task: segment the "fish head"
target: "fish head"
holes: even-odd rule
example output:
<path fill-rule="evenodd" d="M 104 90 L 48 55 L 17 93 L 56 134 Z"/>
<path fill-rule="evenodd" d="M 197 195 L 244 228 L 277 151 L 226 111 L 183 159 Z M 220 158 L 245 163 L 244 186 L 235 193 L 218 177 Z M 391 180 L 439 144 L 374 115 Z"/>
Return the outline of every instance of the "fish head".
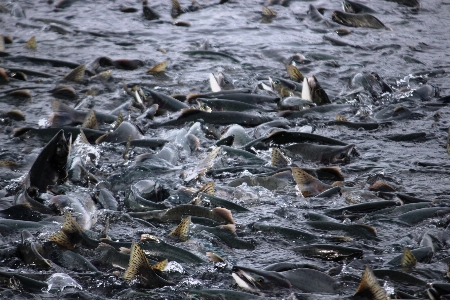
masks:
<path fill-rule="evenodd" d="M 234 86 L 233 81 L 230 76 L 227 75 L 222 72 L 218 72 L 217 76 L 215 76 L 217 82 L 223 91 L 224 90 L 229 90 L 234 89 Z"/>
<path fill-rule="evenodd" d="M 341 164 L 349 163 L 351 154 L 355 148 L 355 144 L 353 144 L 342 147 L 338 147 L 335 149 L 327 153 L 322 154 L 321 158 L 321 162 L 334 164 L 339 163 L 343 163 Z"/>
<path fill-rule="evenodd" d="M 261 290 L 272 290 L 280 288 L 291 288 L 291 283 L 283 276 L 277 272 L 261 270 L 250 268 L 237 266 L 233 266 L 232 271 L 232 275 L 238 285 L 242 288 L 253 292 L 257 292 Z"/>
<path fill-rule="evenodd" d="M 355 11 L 354 11 L 352 6 L 350 2 L 344 0 L 342 3 L 343 9 L 345 12 L 350 13 L 355 13 Z"/>

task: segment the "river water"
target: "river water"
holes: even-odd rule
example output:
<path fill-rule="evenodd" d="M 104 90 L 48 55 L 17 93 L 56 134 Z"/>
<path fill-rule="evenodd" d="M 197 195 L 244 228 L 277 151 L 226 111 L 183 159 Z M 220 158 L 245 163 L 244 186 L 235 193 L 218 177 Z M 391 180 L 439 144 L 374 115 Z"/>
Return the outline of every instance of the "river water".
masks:
<path fill-rule="evenodd" d="M 138 240 L 141 233 L 154 234 L 172 244 L 197 254 L 206 260 L 205 251 L 213 251 L 229 262 L 225 268 L 209 265 L 182 264 L 183 273 L 173 271 L 168 277 L 177 285 L 154 290 L 134 288 L 153 298 L 188 298 L 187 290 L 194 288 L 217 288 L 241 291 L 231 276 L 230 266 L 237 265 L 259 268 L 278 262 L 309 263 L 325 272 L 331 268 L 340 269 L 333 276 L 340 284 L 339 295 L 346 298 L 355 292 L 365 264 L 378 269 L 406 247 L 413 249 L 428 246 L 423 235 L 432 236 L 434 248 L 432 260 L 419 266 L 427 271 L 416 275 L 428 282 L 443 281 L 447 266 L 442 260 L 449 256 L 446 234 L 447 217 L 436 215 L 410 227 L 370 216 L 361 222 L 376 227 L 378 240 L 354 239 L 341 245 L 363 249 L 365 258 L 358 263 L 327 261 L 319 258 L 303 257 L 291 248 L 309 243 L 251 230 L 252 223 L 259 221 L 307 231 L 319 237 L 319 243 L 338 244 L 320 238 L 337 233 L 310 229 L 304 223 L 307 212 L 324 213 L 325 208 L 337 208 L 363 202 L 384 200 L 368 190 L 370 178 L 383 178 L 399 192 L 428 200 L 441 199 L 444 207 L 449 194 L 449 157 L 446 149 L 450 109 L 439 98 L 448 95 L 449 41 L 450 1 L 421 1 L 420 10 L 390 1 L 370 1 L 363 2 L 377 12 L 372 13 L 390 29 L 352 28 L 350 35 L 338 36 L 336 29 L 345 27 L 331 21 L 332 11 L 342 9 L 341 1 L 290 1 L 289 6 L 269 5 L 278 14 L 269 20 L 262 18 L 263 1 L 231 1 L 219 5 L 215 0 L 201 1 L 200 9 L 172 18 L 170 1 L 153 1 L 148 5 L 161 15 L 159 20 L 148 20 L 143 16 L 141 1 L 66 1 L 67 5 L 61 8 L 49 1 L 0 1 L 1 5 L 14 12 L 0 13 L 0 34 L 11 36 L 13 41 L 0 56 L 0 69 L 18 68 L 45 73 L 51 77 L 28 73 L 27 81 L 13 80 L 0 86 L 0 113 L 21 109 L 26 120 L 16 121 L 4 116 L 2 120 L 0 160 L 15 161 L 17 168 L 1 168 L 0 177 L 4 209 L 11 205 L 18 179 L 24 176 L 48 139 L 12 137 L 15 128 L 49 126 L 53 97 L 50 92 L 71 69 L 66 65 L 37 62 L 26 57 L 51 59 L 87 65 L 88 70 L 97 58 L 106 56 L 112 59 L 135 59 L 143 61 L 143 66 L 134 70 L 100 66 L 96 72 L 112 69 L 112 79 L 105 83 L 90 80 L 82 84 L 68 82 L 79 94 L 78 100 L 63 100 L 68 106 L 108 113 L 132 98 L 123 90 L 123 83 L 154 89 L 166 95 L 210 92 L 209 74 L 223 71 L 232 78 L 235 88 L 253 88 L 262 83 L 269 85 L 268 76 L 287 78 L 285 64 L 297 53 L 305 57 L 295 65 L 305 76 L 314 75 L 334 104 L 352 104 L 341 110 L 310 114 L 303 117 L 289 120 L 291 130 L 298 131 L 304 124 L 313 126 L 314 133 L 355 145 L 359 156 L 352 156 L 349 163 L 339 165 L 344 176 L 344 184 L 359 191 L 353 200 L 339 195 L 322 199 L 304 198 L 292 182 L 285 189 L 272 191 L 259 186 L 242 185 L 234 188 L 227 186 L 233 179 L 250 175 L 248 171 L 205 176 L 199 181 L 184 182 L 180 177 L 181 171 L 191 169 L 209 153 L 216 140 L 199 134 L 200 147 L 190 154 L 183 154 L 170 172 L 151 172 L 128 175 L 138 154 L 155 151 L 139 147 L 132 148 L 127 162 L 121 158 L 126 146 L 106 143 L 95 146 L 100 158 L 90 170 L 94 175 L 112 185 L 111 190 L 119 203 L 119 211 L 128 212 L 123 203 L 127 191 L 139 179 L 156 180 L 171 193 L 183 187 L 198 187 L 211 180 L 215 181 L 217 195 L 246 207 L 251 212 L 233 213 L 239 237 L 256 242 L 255 250 L 232 249 L 208 235 L 199 234 L 186 242 L 175 242 L 165 237 L 177 223 L 157 224 L 147 227 L 138 222 L 120 221 L 111 224 L 110 235 L 125 241 Z M 87 297 L 114 298 L 130 289 L 127 283 L 112 273 L 114 269 L 100 268 L 101 274 L 97 279 L 63 268 L 64 272 L 77 279 Z M 393 118 L 393 124 L 373 130 L 354 129 L 328 124 L 339 114 L 351 121 L 385 121 L 388 114 L 399 106 L 407 107 L 413 113 L 404 119 Z M 362 88 L 351 84 L 355 75 L 376 72 L 394 91 L 374 98 Z M 135 120 L 141 113 L 133 108 L 126 119 L 146 130 L 146 137 L 170 138 L 179 128 L 157 126 L 165 117 L 157 117 L 153 120 Z M 426 287 L 416 288 L 388 280 L 380 280 L 388 292 L 406 291 L 419 297 L 426 297 Z M 1 259 L 8 271 L 41 272 L 16 257 Z M 308 12 L 310 5 L 323 8 L 328 23 L 314 21 Z M 2 233 L 2 246 L 20 244 L 20 232 Z M 206 42 L 209 50 L 225 53 L 234 58 L 210 55 L 189 55 L 185 51 L 202 50 Z M 14 89 L 28 89 L 32 98 L 20 99 L 4 95 Z M 149 68 L 168 59 L 165 75 L 145 73 Z M 98 222 L 91 230 L 101 231 L 108 213 L 98 209 Z M 286 297 L 301 290 L 265 292 L 267 297 Z M 434 92 L 424 96 L 413 95 L 413 91 L 428 85 Z M 397 141 L 391 136 L 420 133 L 418 138 Z M 21 294 L 1 284 L 1 293 L 19 298 Z M 257 155 L 269 164 L 271 149 L 257 151 Z M 93 191 L 95 185 L 79 188 L 69 182 L 74 191 L 88 193 Z M 35 51 L 24 46 L 33 35 L 38 43 Z M 57 295 L 44 291 L 31 293 L 38 299 Z M 324 167 L 320 162 L 303 162 L 302 168 Z M 34 235 L 43 243 L 48 232 L 37 231 Z M 279 119 L 276 112 L 252 112 Z M 80 247 L 77 252 L 90 258 L 92 253 Z M 127 13 L 120 10 L 124 7 L 134 7 L 138 11 Z M 238 164 L 231 159 L 220 166 Z M 246 128 L 247 133 L 254 138 L 254 129 Z M 182 1 L 181 7 L 189 7 L 189 1 Z M 173 22 L 187 23 L 191 26 L 178 26 Z M 355 220 L 340 218 L 347 224 Z M 86 94 L 96 88 L 95 96 Z M 270 94 L 259 89 L 259 94 Z M 331 42 L 330 38 L 344 43 Z M 183 126 L 188 129 L 192 122 Z"/>

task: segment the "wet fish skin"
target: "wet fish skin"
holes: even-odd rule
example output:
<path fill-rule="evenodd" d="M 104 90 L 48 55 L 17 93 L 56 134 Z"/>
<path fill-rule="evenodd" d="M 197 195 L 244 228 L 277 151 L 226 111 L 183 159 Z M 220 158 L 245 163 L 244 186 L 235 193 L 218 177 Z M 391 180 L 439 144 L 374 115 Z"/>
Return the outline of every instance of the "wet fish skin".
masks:
<path fill-rule="evenodd" d="M 363 255 L 363 251 L 360 249 L 341 246 L 336 245 L 320 244 L 311 244 L 307 246 L 294 247 L 292 250 L 306 256 L 320 258 L 325 260 L 329 260 L 338 261 L 352 259 L 357 258 L 361 258 Z"/>
<path fill-rule="evenodd" d="M 174 98 L 164 94 L 151 89 L 143 89 L 144 93 L 150 97 L 152 98 L 154 103 L 158 104 L 158 109 L 166 109 L 172 111 L 177 111 L 188 108 L 190 107 L 186 104 Z"/>
<path fill-rule="evenodd" d="M 334 146 L 320 145 L 301 143 L 298 143 L 285 147 L 286 154 L 294 158 L 298 158 L 300 157 L 305 160 L 318 161 L 322 163 L 326 164 L 347 163 L 350 159 L 350 155 L 353 150 L 356 146 L 354 144 L 345 146 Z"/>
<path fill-rule="evenodd" d="M 61 184 L 67 177 L 67 173 L 66 168 L 68 155 L 69 155 L 71 140 L 71 136 L 70 132 L 67 140 L 64 134 L 64 130 L 60 130 L 48 143 L 37 157 L 28 174 L 29 186 L 37 188 L 41 193 L 46 192 L 48 184 L 49 185 Z"/>
<path fill-rule="evenodd" d="M 393 30 L 386 26 L 379 20 L 375 17 L 371 15 L 367 14 L 355 14 L 338 11 L 333 12 L 332 20 L 337 23 L 343 25 L 353 27 L 361 27 L 379 29 L 383 28 L 389 30 Z"/>
<path fill-rule="evenodd" d="M 264 299 L 265 297 L 260 296 L 253 294 L 238 291 L 222 289 L 191 289 L 186 292 L 189 294 L 196 297 L 200 297 L 200 299 L 211 299 L 224 300 L 222 299 L 231 300 L 245 300 L 260 299 Z"/>
<path fill-rule="evenodd" d="M 345 0 L 342 2 L 343 6 L 343 10 L 348 13 L 355 13 L 353 14 L 362 13 L 376 13 L 376 11 L 365 5 L 361 3 L 353 1 Z"/>
<path fill-rule="evenodd" d="M 274 233 L 279 234 L 287 238 L 292 239 L 292 238 L 299 239 L 305 241 L 313 241 L 317 240 L 316 236 L 310 233 L 303 231 L 290 228 L 257 222 L 252 225 L 252 226 L 254 230 L 262 231 L 263 232 Z"/>

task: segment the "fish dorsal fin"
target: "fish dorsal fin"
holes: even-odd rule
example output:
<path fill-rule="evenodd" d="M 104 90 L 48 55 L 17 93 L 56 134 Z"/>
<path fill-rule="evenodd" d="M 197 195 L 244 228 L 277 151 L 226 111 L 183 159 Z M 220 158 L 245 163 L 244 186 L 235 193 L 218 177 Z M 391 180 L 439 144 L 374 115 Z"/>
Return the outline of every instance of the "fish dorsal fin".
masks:
<path fill-rule="evenodd" d="M 308 81 L 309 80 L 305 77 L 304 76 L 302 87 L 302 94 L 301 98 L 312 102 L 312 99 L 310 87 Z"/>
<path fill-rule="evenodd" d="M 168 264 L 168 260 L 166 259 L 164 260 L 159 262 L 151 267 L 154 270 L 160 271 L 160 272 L 164 271 Z"/>
<path fill-rule="evenodd" d="M 87 115 L 82 125 L 81 126 L 82 128 L 86 128 L 91 129 L 98 130 L 98 124 L 97 119 L 95 115 L 95 112 L 92 108 Z"/>
<path fill-rule="evenodd" d="M 262 15 L 266 17 L 275 17 L 277 15 L 276 11 L 273 10 L 268 8 L 269 7 L 263 6 L 262 9 Z"/>
<path fill-rule="evenodd" d="M 163 72 L 165 71 L 167 66 L 168 66 L 168 60 L 162 62 L 157 64 L 148 70 L 147 73 L 158 73 Z"/>
<path fill-rule="evenodd" d="M 34 36 L 30 38 L 27 42 L 24 47 L 27 49 L 34 50 L 38 49 L 37 48 L 37 46 L 36 37 Z"/>
<path fill-rule="evenodd" d="M 172 4 L 171 15 L 173 18 L 177 17 L 182 13 L 182 9 L 180 4 L 178 0 L 172 0 Z"/>
<path fill-rule="evenodd" d="M 129 266 L 125 272 L 124 277 L 124 279 L 129 280 L 131 280 L 141 273 L 142 273 L 142 269 L 151 269 L 151 268 L 143 250 L 142 249 L 136 242 L 133 242 L 132 245 L 131 249 L 131 253 L 129 262 Z"/>
<path fill-rule="evenodd" d="M 234 236 L 238 236 L 236 234 L 236 228 L 235 224 L 228 224 L 224 225 L 221 225 L 217 226 L 217 228 L 231 232 Z"/>
<path fill-rule="evenodd" d="M 72 250 L 74 249 L 74 245 L 70 238 L 61 230 L 54 234 L 48 237 L 49 240 L 54 242 L 63 247 L 67 249 Z"/>
<path fill-rule="evenodd" d="M 401 260 L 401 265 L 402 269 L 407 270 L 411 269 L 412 268 L 417 265 L 417 260 L 411 251 L 407 248 L 405 248 Z"/>
<path fill-rule="evenodd" d="M 366 265 L 360 284 L 355 292 L 354 296 L 363 296 L 373 300 L 385 300 L 389 299 L 386 292 L 379 284 L 377 280 L 370 267 Z"/>
<path fill-rule="evenodd" d="M 273 148 L 271 156 L 271 163 L 272 167 L 281 168 L 285 167 L 289 165 L 289 161 L 288 160 L 282 153 L 278 148 Z"/>
<path fill-rule="evenodd" d="M 202 202 L 201 197 L 202 196 L 198 195 L 192 199 L 188 204 L 193 205 L 200 206 Z"/>
<path fill-rule="evenodd" d="M 64 218 L 64 222 L 62 227 L 62 231 L 67 234 L 69 235 L 71 234 L 82 233 L 83 231 L 79 225 L 68 210 L 66 208 Z"/>
<path fill-rule="evenodd" d="M 299 189 L 304 197 L 308 197 L 316 195 L 330 188 L 330 186 L 325 184 L 318 179 L 299 168 L 291 168 L 292 175 Z"/>
<path fill-rule="evenodd" d="M 124 120 L 124 116 L 123 116 L 122 112 L 119 112 L 119 113 L 113 127 L 113 130 L 116 130 Z"/>
<path fill-rule="evenodd" d="M 176 237 L 183 241 L 186 241 L 189 237 L 188 238 L 189 233 L 189 229 L 191 220 L 191 216 L 187 216 L 189 217 L 184 218 L 176 228 L 170 233 L 169 232 L 169 236 Z"/>
<path fill-rule="evenodd" d="M 215 193 L 215 186 L 214 181 L 210 181 L 201 187 L 198 191 L 198 193 L 202 193 L 215 196 L 214 195 Z"/>
<path fill-rule="evenodd" d="M 67 81 L 82 82 L 84 77 L 85 69 L 85 65 L 83 64 L 74 69 L 66 75 L 65 75 L 63 79 Z"/>
<path fill-rule="evenodd" d="M 286 65 L 286 70 L 291 80 L 295 81 L 296 82 L 302 83 L 304 79 L 304 77 L 303 75 L 295 66 L 291 65 Z"/>
<path fill-rule="evenodd" d="M 227 209 L 221 207 L 217 207 L 212 210 L 213 212 L 221 217 L 229 223 L 227 224 L 234 224 L 234 219 L 233 219 L 231 211 Z"/>
<path fill-rule="evenodd" d="M 80 128 L 80 131 L 79 138 L 78 138 L 80 143 L 88 145 L 90 145 L 90 144 L 82 128 Z"/>

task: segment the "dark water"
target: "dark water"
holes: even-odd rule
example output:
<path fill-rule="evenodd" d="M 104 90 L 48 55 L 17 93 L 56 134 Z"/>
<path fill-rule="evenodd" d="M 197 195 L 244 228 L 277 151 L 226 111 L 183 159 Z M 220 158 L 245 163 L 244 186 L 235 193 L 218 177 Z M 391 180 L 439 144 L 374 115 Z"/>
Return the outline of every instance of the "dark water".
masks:
<path fill-rule="evenodd" d="M 247 172 L 205 177 L 187 184 L 180 178 L 181 170 L 192 170 L 210 151 L 216 140 L 199 133 L 200 147 L 192 153 L 183 152 L 170 171 L 136 172 L 133 161 L 139 154 L 157 151 L 136 147 L 131 150 L 128 163 L 121 157 L 126 147 L 115 144 L 95 145 L 99 157 L 97 163 L 88 165 L 90 172 L 108 184 L 119 204 L 119 211 L 128 212 L 123 201 L 132 184 L 141 179 L 156 180 L 173 195 L 182 187 L 198 187 L 214 179 L 217 195 L 247 207 L 251 212 L 233 213 L 239 237 L 257 242 L 254 250 L 231 249 L 211 234 L 197 232 L 188 242 L 174 242 L 166 237 L 176 223 L 144 225 L 117 212 L 105 211 L 97 204 L 97 223 L 91 229 L 98 232 L 103 229 L 108 215 L 111 219 L 110 236 L 125 241 L 138 240 L 141 233 L 150 233 L 206 259 L 205 251 L 216 252 L 228 262 L 228 268 L 215 268 L 211 265 L 181 264 L 182 272 L 172 271 L 167 276 L 177 285 L 154 290 L 132 288 L 148 294 L 150 298 L 184 298 L 190 288 L 216 288 L 240 290 L 231 277 L 230 265 L 240 265 L 261 268 L 276 262 L 309 263 L 325 272 L 331 268 L 344 267 L 333 276 L 340 284 L 339 295 L 346 297 L 354 294 L 365 264 L 377 269 L 405 249 L 433 246 L 432 261 L 421 262 L 413 274 L 426 282 L 443 281 L 447 266 L 443 260 L 448 257 L 447 217 L 435 216 L 411 226 L 398 223 L 391 213 L 385 218 L 361 214 L 354 218 L 337 218 L 347 224 L 357 220 L 376 228 L 379 240 L 356 238 L 340 245 L 362 249 L 365 257 L 351 262 L 336 262 L 304 257 L 291 250 L 308 242 L 252 231 L 251 224 L 260 221 L 307 231 L 319 237 L 317 243 L 337 244 L 324 239 L 326 235 L 345 235 L 344 233 L 315 230 L 305 225 L 307 212 L 323 213 L 325 208 L 337 208 L 359 203 L 385 200 L 374 192 L 369 192 L 370 178 L 377 176 L 395 187 L 396 191 L 429 200 L 442 199 L 441 206 L 448 206 L 449 184 L 449 157 L 446 150 L 449 108 L 437 98 L 448 95 L 449 39 L 448 32 L 450 1 L 422 1 L 419 10 L 388 1 L 365 2 L 378 13 L 373 14 L 391 29 L 350 28 L 351 35 L 338 37 L 333 28 L 322 22 L 314 22 L 307 13 L 310 4 L 325 8 L 325 16 L 329 21 L 333 10 L 342 10 L 340 1 L 291 1 L 290 6 L 270 5 L 277 15 L 270 23 L 262 21 L 262 1 L 231 1 L 222 5 L 208 0 L 199 11 L 185 13 L 174 20 L 170 15 L 171 1 L 155 1 L 149 5 L 162 16 L 160 20 L 150 21 L 143 18 L 141 3 L 137 1 L 71 1 L 67 7 L 59 9 L 45 1 L 0 2 L 6 8 L 24 9 L 26 17 L 4 13 L 0 14 L 0 34 L 12 36 L 14 43 L 5 45 L 7 55 L 0 55 L 0 68 L 19 68 L 51 74 L 51 78 L 28 74 L 28 81 L 13 80 L 0 86 L 1 96 L 13 89 L 29 89 L 32 99 L 1 98 L 0 111 L 22 110 L 26 121 L 2 120 L 0 159 L 17 162 L 18 168 L 1 168 L 2 209 L 12 204 L 18 180 L 27 173 L 46 141 L 35 136 L 25 139 L 12 136 L 14 128 L 47 126 L 52 112 L 50 92 L 71 69 L 65 66 L 34 62 L 22 56 L 55 59 L 90 66 L 98 57 L 107 56 L 113 59 L 137 59 L 145 62 L 143 67 L 130 71 L 113 68 L 99 68 L 97 72 L 112 69 L 112 79 L 106 83 L 91 81 L 85 84 L 68 83 L 80 94 L 78 100 L 63 101 L 72 107 L 108 112 L 132 98 L 123 91 L 123 83 L 156 89 L 165 94 L 182 94 L 210 92 L 208 74 L 223 71 L 233 79 L 236 88 L 253 88 L 260 82 L 268 83 L 267 76 L 287 78 L 284 63 L 293 55 L 302 54 L 306 59 L 296 65 L 304 75 L 315 75 L 333 103 L 353 105 L 332 112 L 309 114 L 305 118 L 289 119 L 290 130 L 297 131 L 305 124 L 313 126 L 315 134 L 331 137 L 356 146 L 359 156 L 352 157 L 349 163 L 340 165 L 346 186 L 354 188 L 351 197 L 337 196 L 323 199 L 303 198 L 292 182 L 285 189 L 272 191 L 258 186 L 227 187 L 234 178 L 251 175 Z M 85 295 L 114 298 L 128 289 L 129 285 L 114 273 L 116 269 L 99 267 L 101 274 L 96 276 L 68 269 L 45 271 L 44 281 L 53 273 L 66 273 L 80 284 Z M 352 121 L 383 121 L 383 109 L 389 114 L 397 106 L 408 107 L 416 115 L 403 119 L 395 119 L 391 125 L 372 130 L 356 130 L 329 124 L 339 114 Z M 375 98 L 361 88 L 351 86 L 351 80 L 357 73 L 377 72 L 395 91 Z M 164 117 L 156 117 L 154 121 L 135 120 L 141 111 L 133 108 L 127 118 L 144 129 L 147 137 L 173 138 L 181 129 L 151 126 L 162 121 Z M 19 271 L 38 274 L 40 270 L 13 256 L 2 259 L 2 271 Z M 407 284 L 381 280 L 388 292 L 406 291 L 419 297 L 426 297 L 426 287 L 412 287 Z M 182 52 L 200 49 L 207 40 L 211 50 L 224 52 L 239 61 L 217 56 L 191 56 Z M 20 244 L 20 230 L 1 234 L 3 248 Z M 164 60 L 170 60 L 164 76 L 146 74 L 147 69 Z M 73 193 L 87 195 L 93 191 L 95 185 L 79 186 L 68 181 L 66 188 Z M 440 92 L 420 97 L 411 92 L 428 84 Z M 388 137 L 422 132 L 426 135 L 412 140 L 396 141 Z M 57 228 L 31 231 L 43 243 Z M 1 293 L 19 298 L 25 295 L 0 283 Z M 300 290 L 282 290 L 265 294 L 279 299 Z M 37 298 L 50 298 L 61 293 L 56 290 L 32 293 Z M 218 157 L 214 167 L 237 164 L 233 159 Z M 23 46 L 32 36 L 36 36 L 37 50 L 29 50 Z M 94 252 L 80 246 L 75 251 L 91 260 Z M 269 164 L 271 150 L 258 150 L 257 155 Z M 305 168 L 323 167 L 321 163 L 304 161 L 299 167 Z M 336 46 L 324 37 L 336 38 L 352 46 Z M 120 6 L 135 7 L 139 12 L 123 13 Z M 173 21 L 189 22 L 189 27 L 174 26 Z M 86 92 L 94 88 L 98 89 L 96 96 L 87 96 Z M 246 128 L 247 133 L 255 139 L 254 129 Z M 261 113 L 278 119 L 275 112 Z M 185 8 L 191 3 L 180 3 Z M 192 123 L 183 126 L 188 130 Z"/>

